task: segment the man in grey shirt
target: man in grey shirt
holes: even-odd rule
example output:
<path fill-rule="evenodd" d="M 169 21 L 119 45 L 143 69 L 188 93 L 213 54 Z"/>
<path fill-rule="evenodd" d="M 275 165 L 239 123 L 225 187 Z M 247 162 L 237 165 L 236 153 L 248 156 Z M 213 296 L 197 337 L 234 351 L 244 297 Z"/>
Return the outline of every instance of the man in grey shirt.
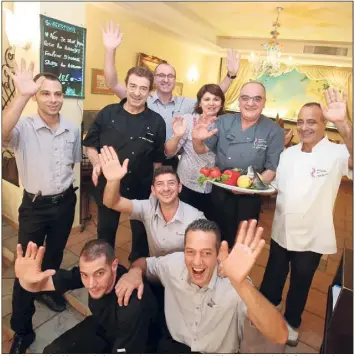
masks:
<path fill-rule="evenodd" d="M 257 258 L 263 248 L 265 241 L 261 239 L 263 228 L 256 228 L 257 220 L 242 223 L 233 249 L 228 254 L 228 245 L 226 241 L 221 242 L 220 232 L 217 225 L 213 222 L 203 219 L 192 222 L 187 228 L 185 234 L 185 247 L 184 252 L 178 252 L 160 257 L 152 257 L 145 259 L 140 271 L 140 277 L 145 274 L 150 279 L 159 279 L 165 288 L 165 315 L 168 329 L 159 343 L 158 352 L 166 354 L 199 352 L 204 353 L 238 353 L 243 339 L 243 332 L 245 317 L 249 319 L 264 336 L 274 343 L 282 344 L 286 343 L 288 332 L 286 324 L 281 314 L 252 284 L 247 277 Z M 219 276 L 217 271 L 218 267 L 217 256 L 220 261 L 220 271 L 226 278 Z"/>
<path fill-rule="evenodd" d="M 33 78 L 34 63 L 30 64 L 26 71 L 26 62 L 22 58 L 20 70 L 15 63 L 15 75 L 7 69 L 8 74 L 13 78 L 17 91 L 17 95 L 3 113 L 2 132 L 3 146 L 13 149 L 21 181 L 24 187 L 23 199 L 19 211 L 19 242 L 25 251 L 30 240 L 39 245 L 46 243 L 46 250 L 42 267 L 46 269 L 58 269 L 62 261 L 64 248 L 70 233 L 75 214 L 76 196 L 73 186 L 74 177 L 73 166 L 81 160 L 81 146 L 80 129 L 64 118 L 59 113 L 63 104 L 63 95 L 62 86 L 59 80 L 53 73 L 40 73 Z M 16 334 L 11 348 L 10 353 L 25 353 L 27 348 L 33 341 L 35 337 L 32 324 L 32 317 L 35 311 L 34 296 L 22 288 L 16 278 L 14 285 L 13 295 L 11 325 Z M 66 306 L 63 296 L 54 292 L 49 292 L 36 298 L 56 312 L 63 311 Z M 38 110 L 36 114 L 20 118 L 21 114 L 31 97 L 37 102 Z"/>
<path fill-rule="evenodd" d="M 167 63 L 162 63 L 157 66 L 154 71 L 154 83 L 156 87 L 156 91 L 147 99 L 147 104 L 150 109 L 160 114 L 164 119 L 166 123 L 166 140 L 170 139 L 173 134 L 172 125 L 173 116 L 181 116 L 187 113 L 193 113 L 196 105 L 196 99 L 180 96 L 174 96 L 173 93 L 176 83 L 176 71 L 174 67 Z M 125 98 L 126 94 L 125 85 L 118 82 L 115 66 L 115 54 L 122 41 L 123 35 L 120 31 L 119 24 L 115 25 L 113 21 L 109 21 L 106 27 L 106 30 L 102 29 L 103 35 L 103 40 L 105 47 L 105 78 L 107 84 L 117 96 L 121 99 Z M 221 89 L 225 93 L 234 79 L 236 78 L 239 67 L 239 63 L 240 55 L 233 50 L 230 50 L 227 55 L 227 74 L 220 85 Z M 168 160 L 164 165 L 171 165 L 176 169 L 178 161 L 176 157 Z"/>

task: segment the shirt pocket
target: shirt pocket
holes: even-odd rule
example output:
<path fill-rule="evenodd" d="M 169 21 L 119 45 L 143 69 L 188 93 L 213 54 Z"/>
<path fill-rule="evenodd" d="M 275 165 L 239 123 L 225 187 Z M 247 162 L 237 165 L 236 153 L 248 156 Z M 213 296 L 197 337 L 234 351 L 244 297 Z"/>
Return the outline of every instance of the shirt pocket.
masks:
<path fill-rule="evenodd" d="M 75 139 L 73 134 L 71 132 L 70 134 L 63 137 L 63 152 L 64 164 L 69 165 L 74 163 L 74 147 Z"/>

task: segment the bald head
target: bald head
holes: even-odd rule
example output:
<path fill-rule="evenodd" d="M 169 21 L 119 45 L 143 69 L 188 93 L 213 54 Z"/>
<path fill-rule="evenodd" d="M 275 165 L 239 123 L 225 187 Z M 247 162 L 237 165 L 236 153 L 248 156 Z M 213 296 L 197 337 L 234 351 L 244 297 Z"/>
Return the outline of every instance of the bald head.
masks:
<path fill-rule="evenodd" d="M 261 86 L 265 97 L 266 95 L 266 91 L 265 87 L 261 82 L 255 81 L 250 81 L 243 84 L 243 86 L 241 88 L 240 92 L 242 92 L 244 88 L 246 88 L 248 86 Z"/>
<path fill-rule="evenodd" d="M 172 72 L 176 77 L 176 71 L 174 67 L 168 63 L 161 63 L 155 68 L 154 75 L 158 74 L 162 71 L 165 72 L 165 68 L 167 70 L 173 71 Z"/>

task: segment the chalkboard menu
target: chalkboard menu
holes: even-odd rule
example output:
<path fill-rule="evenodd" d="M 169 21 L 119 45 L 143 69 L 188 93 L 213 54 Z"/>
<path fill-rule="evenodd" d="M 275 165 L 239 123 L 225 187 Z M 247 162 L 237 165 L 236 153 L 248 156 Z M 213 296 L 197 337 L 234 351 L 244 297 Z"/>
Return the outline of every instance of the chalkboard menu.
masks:
<path fill-rule="evenodd" d="M 40 70 L 43 72 L 49 72 L 57 75 L 62 84 L 65 97 L 69 97 L 84 98 L 85 61 L 86 35 L 86 29 L 60 21 L 40 14 L 41 41 L 40 54 Z"/>

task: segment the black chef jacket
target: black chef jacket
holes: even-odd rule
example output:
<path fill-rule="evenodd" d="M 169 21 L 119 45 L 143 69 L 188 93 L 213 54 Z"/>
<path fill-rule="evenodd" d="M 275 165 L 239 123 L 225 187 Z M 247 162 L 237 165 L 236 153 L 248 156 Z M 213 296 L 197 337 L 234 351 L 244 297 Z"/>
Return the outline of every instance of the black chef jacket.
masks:
<path fill-rule="evenodd" d="M 91 126 L 85 139 L 82 144 L 87 147 L 94 147 L 99 151 L 105 145 L 114 147 L 119 157 L 121 165 L 125 159 L 129 158 L 128 172 L 121 182 L 121 194 L 128 199 L 146 199 L 149 195 L 153 172 L 153 163 L 158 162 L 163 162 L 165 158 L 164 149 L 166 134 L 166 127 L 164 119 L 157 113 L 151 110 L 146 106 L 143 112 L 138 114 L 130 114 L 123 108 L 126 98 L 118 104 L 112 104 L 107 106 L 99 112 L 95 121 Z M 107 181 L 102 174 L 99 179 L 98 189 L 102 194 Z"/>
<path fill-rule="evenodd" d="M 148 339 L 148 332 L 150 324 L 157 314 L 157 306 L 155 298 L 150 289 L 146 282 L 144 292 L 141 300 L 138 300 L 136 290 L 131 297 L 128 306 L 119 307 L 114 287 L 111 292 L 98 299 L 94 299 L 89 296 L 89 307 L 98 326 L 97 332 L 108 341 L 115 354 L 117 349 L 125 349 L 127 353 L 133 353 L 137 354 L 146 352 L 146 347 Z M 84 287 L 81 280 L 80 272 L 78 267 L 74 267 L 71 271 L 59 269 L 56 274 L 52 277 L 54 285 L 56 291 L 63 293 L 67 291 Z M 124 266 L 118 265 L 116 283 L 123 274 L 127 273 L 127 269 Z"/>

